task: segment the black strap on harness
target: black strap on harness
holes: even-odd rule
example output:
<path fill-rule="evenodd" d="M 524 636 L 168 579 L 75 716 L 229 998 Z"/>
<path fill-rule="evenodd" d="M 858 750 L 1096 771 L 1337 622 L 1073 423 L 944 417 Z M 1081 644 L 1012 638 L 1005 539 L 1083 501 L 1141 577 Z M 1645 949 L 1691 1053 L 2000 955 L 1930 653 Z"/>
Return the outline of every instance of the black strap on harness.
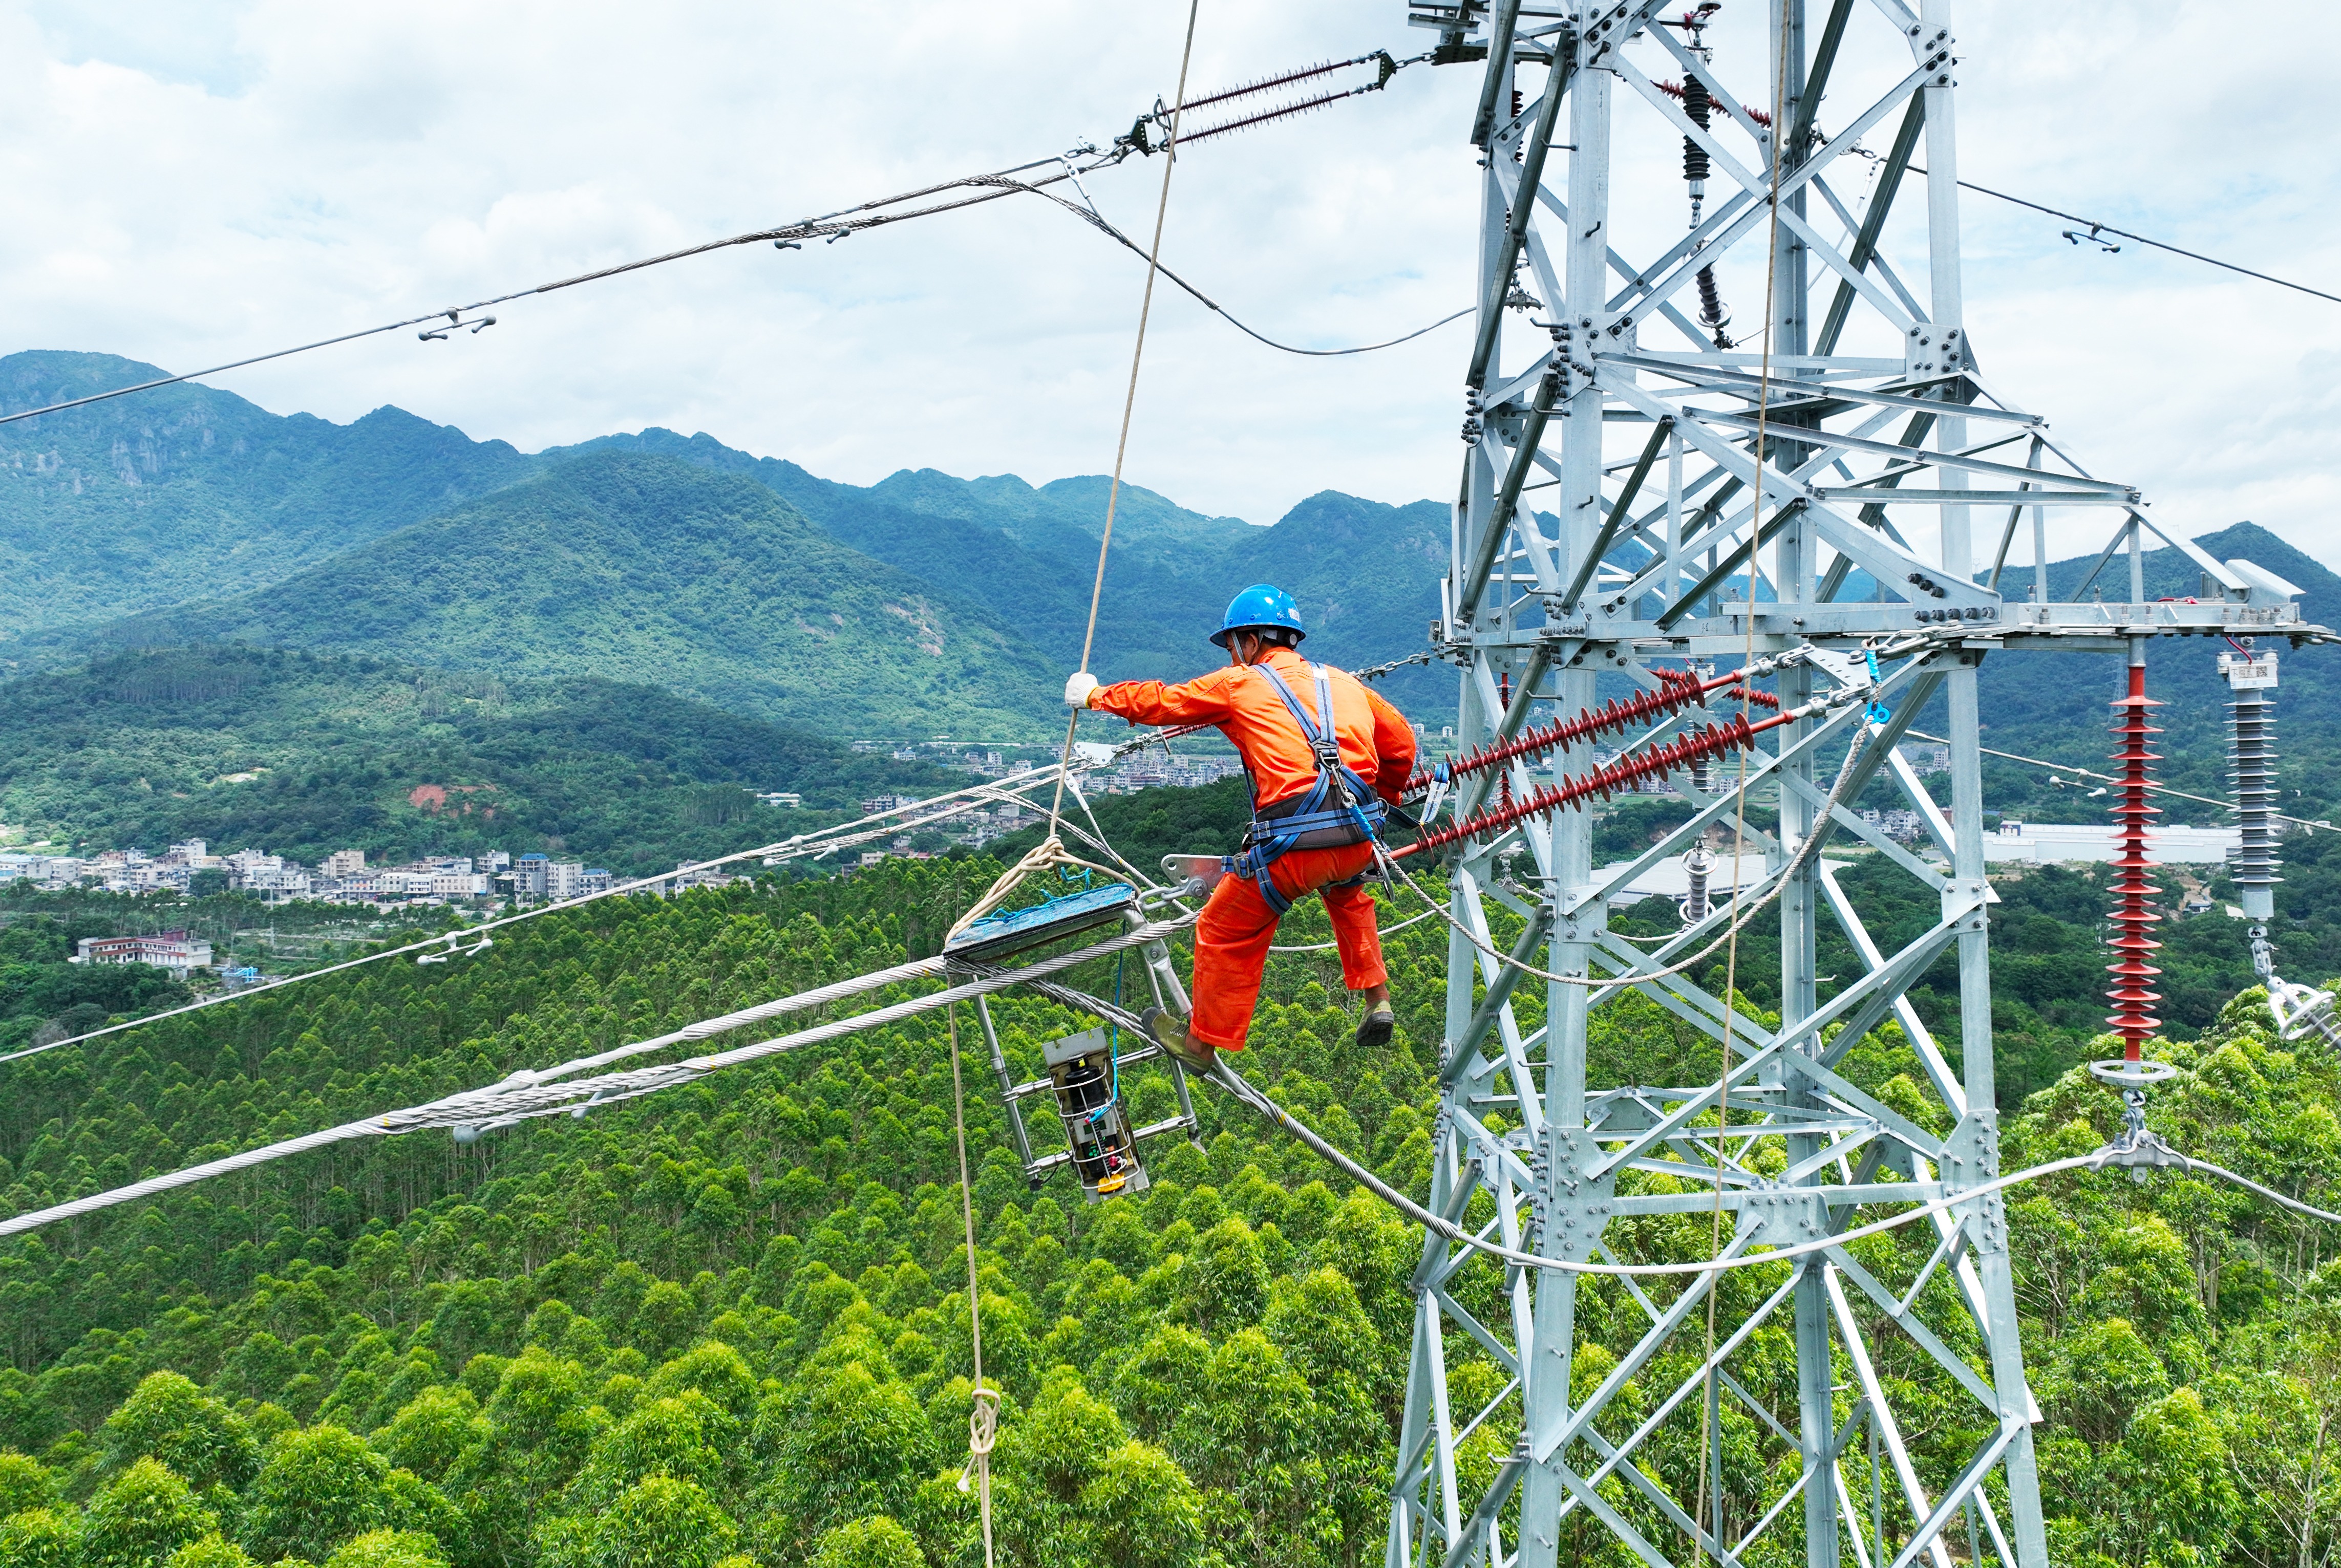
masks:
<path fill-rule="evenodd" d="M 1292 904 L 1274 885 L 1270 870 L 1275 861 L 1292 849 L 1343 847 L 1368 842 L 1379 835 L 1388 809 L 1369 783 L 1342 759 L 1333 720 L 1334 710 L 1328 670 L 1311 663 L 1317 712 L 1312 718 L 1283 678 L 1270 665 L 1250 665 L 1267 679 L 1296 721 L 1316 763 L 1316 779 L 1307 793 L 1270 808 L 1273 815 L 1263 814 L 1253 793 L 1253 816 L 1240 854 L 1226 860 L 1229 872 L 1254 881 L 1269 908 L 1280 917 Z"/>

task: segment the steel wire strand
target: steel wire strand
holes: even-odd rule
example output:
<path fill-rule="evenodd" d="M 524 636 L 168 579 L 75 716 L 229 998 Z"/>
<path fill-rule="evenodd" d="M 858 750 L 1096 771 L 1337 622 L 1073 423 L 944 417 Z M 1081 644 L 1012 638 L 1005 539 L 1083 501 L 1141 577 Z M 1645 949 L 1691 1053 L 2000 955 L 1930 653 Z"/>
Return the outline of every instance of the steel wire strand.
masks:
<path fill-rule="evenodd" d="M 14 1235 L 337 1143 L 436 1128 L 495 1128 L 567 1111 L 574 1113 L 701 1080 L 717 1071 L 769 1058 L 826 1040 L 885 1026 L 963 1000 L 1024 984 L 1161 939 L 1192 925 L 1192 914 L 1151 923 L 1102 942 L 1011 970 L 988 969 L 947 988 L 712 1055 L 571 1082 L 513 1084 L 510 1079 L 402 1109 L 379 1114 L 1 1220 L 0 1236 Z"/>
<path fill-rule="evenodd" d="M 1337 357 L 1380 351 L 1410 342 L 1474 313 L 1478 307 L 1469 306 L 1412 332 L 1381 342 L 1333 349 L 1310 349 L 1280 342 L 1253 329 L 1200 289 L 1159 261 L 1155 266 L 1163 277 L 1238 330 L 1270 348 L 1298 355 L 1314 357 Z M 994 183 L 1038 195 L 1067 211 L 1141 258 L 1148 258 L 1148 252 L 1092 208 L 1069 200 L 1040 187 L 1057 181 L 1025 183 L 1001 177 L 987 177 L 985 183 Z"/>
<path fill-rule="evenodd" d="M 1 1065 L 213 1007 L 242 1002 L 287 987 L 399 957 L 423 954 L 469 938 L 606 898 L 643 892 L 682 878 L 749 859 L 819 858 L 840 849 L 944 821 L 985 802 L 1037 789 L 1054 782 L 1057 768 L 1037 769 L 1021 782 L 972 785 L 772 843 L 690 864 L 584 895 L 441 933 L 405 945 L 372 953 L 0 1056 Z M 1116 747 L 1115 758 L 1158 741 L 1151 736 Z M 964 799 L 964 802 L 924 818 L 914 813 Z M 1102 764 L 1074 760 L 1071 772 L 1089 771 Z"/>
<path fill-rule="evenodd" d="M 475 1116 L 492 1126 L 635 1097 L 701 1079 L 711 1073 L 832 1038 L 880 1027 L 974 996 L 1040 980 L 1044 993 L 1115 1013 L 1107 1004 L 1042 980 L 1044 976 L 1152 941 L 1189 926 L 1192 917 L 1150 925 L 1110 941 L 1013 970 L 991 970 L 961 986 L 709 1057 L 539 1091 L 519 1108 L 497 1086 L 345 1124 L 1 1221 L 2 1237 L 344 1141 L 465 1124 Z M 1283 1128 L 1383 1201 L 1449 1241 L 1519 1266 L 1630 1277 L 1679 1275 L 1786 1261 L 1891 1230 L 1999 1190 L 2084 1166 L 2099 1170 L 2120 1162 L 2117 1150 L 2107 1148 L 2038 1166 L 1933 1200 L 1872 1224 L 1789 1247 L 1681 1264 L 1601 1265 L 1544 1257 L 1492 1244 L 1435 1215 L 1384 1181 L 1244 1079 L 1221 1054 L 1210 1077 L 1251 1109 Z M 2292 1211 L 2323 1222 L 2341 1224 L 2341 1216 L 2319 1209 L 2215 1165 L 2166 1149 L 2166 1163 L 2219 1177 Z"/>
<path fill-rule="evenodd" d="M 1753 900 L 1723 932 L 1699 952 L 1668 968 L 1655 970 L 1627 970 L 1603 977 L 1569 976 L 1541 969 L 1489 945 L 1413 879 L 1376 839 L 1376 854 L 1385 871 L 1398 876 L 1429 908 L 1425 913 L 1437 913 L 1478 950 L 1505 967 L 1549 982 L 1593 988 L 1672 978 L 1699 965 L 1729 942 L 1745 925 L 1784 891 L 1790 878 L 1817 852 L 1827 835 L 1826 824 L 1839 804 L 1869 739 L 1867 735 L 1856 739 L 1817 819 L 1823 826 L 1808 835 L 1795 855 L 1771 880 L 1771 888 Z M 1736 886 L 1731 908 L 1740 908 Z M 1744 777 L 1736 792 L 1744 796 L 1746 786 Z"/>

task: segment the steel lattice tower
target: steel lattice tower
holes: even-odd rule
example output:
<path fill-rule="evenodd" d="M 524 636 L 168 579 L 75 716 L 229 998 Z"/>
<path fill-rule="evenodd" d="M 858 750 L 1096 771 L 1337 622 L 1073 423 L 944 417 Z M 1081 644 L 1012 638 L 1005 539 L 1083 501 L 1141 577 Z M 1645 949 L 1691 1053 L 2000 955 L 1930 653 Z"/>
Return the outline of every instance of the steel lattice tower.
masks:
<path fill-rule="evenodd" d="M 1657 1 L 1415 0 L 1409 21 L 1438 31 L 1440 62 L 1486 62 L 1469 139 L 1482 150 L 1478 332 L 1467 372 L 1466 454 L 1436 645 L 1461 671 L 1458 749 L 1513 738 L 1532 714 L 1592 708 L 1599 676 L 1658 689 L 1655 667 L 1771 657 L 1785 706 L 1836 700 L 1748 757 L 1748 787 L 1778 802 L 1778 833 L 1749 830 L 1750 899 L 1778 888 L 1781 1019 L 1733 1021 L 1728 1138 L 1717 1126 L 1718 1087 L 1599 1082 L 1589 1074 L 1589 1019 L 1636 994 L 1722 1046 L 1723 1001 L 1667 967 L 1700 950 L 1733 918 L 1730 896 L 1664 947 L 1639 948 L 1607 931 L 1609 898 L 1734 814 L 1735 759 L 1685 788 L 1694 816 L 1626 866 L 1595 873 L 1589 814 L 1562 810 L 1466 843 L 1449 867 L 1453 915 L 1486 940 L 1497 908 L 1523 924 L 1514 955 L 1597 987 L 1545 983 L 1541 1026 L 1515 1018 L 1518 974 L 1453 937 L 1430 1206 L 1494 1241 L 1578 1262 L 1703 1259 L 1718 1202 L 1728 1255 L 1816 1240 L 1993 1178 L 1997 1159 L 1977 702 L 1978 662 L 2049 649 L 2140 654 L 2152 636 L 2307 632 L 2284 583 L 2157 528 L 2131 486 L 2093 478 L 1979 372 L 1962 323 L 1951 15 L 1946 0 L 1739 0 L 1768 11 L 1768 56 L 1705 58 L 1698 16 L 1665 15 Z M 1843 1245 L 1731 1275 L 1716 1296 L 1714 1376 L 1704 1348 L 1712 1274 L 1634 1284 L 1507 1266 L 1430 1234 L 1413 1282 L 1418 1300 L 1387 1549 L 1388 1564 L 1778 1560 L 1948 1568 L 1954 1553 L 2047 1568 L 2032 1426 L 2003 1203 L 1990 1193 L 1919 1224 L 1901 1256 Z M 1826 855 L 1798 855 L 1818 829 L 1869 849 L 1939 898 L 1939 918 L 1898 952 L 1873 942 Z M 1685 139 L 1712 189 L 1693 227 L 1636 239 L 1629 203 L 1612 214 L 1613 170 L 1676 164 Z M 1898 1113 L 1836 1070 L 1853 1042 L 1898 1023 L 1924 1067 L 1928 1119 Z M 1441 806 L 1455 817 L 1589 769 L 1587 747 L 1461 777 Z M 1977 1438 L 1954 1460 L 1908 1445 L 1888 1386 L 1956 1399 Z M 1893 743 L 1938 694 L 1948 708 L 1951 806 L 1943 812 Z M 1939 853 L 1912 853 L 1848 808 L 1878 777 L 1903 791 Z M 2046 563 L 2048 511 L 2104 548 L 2088 580 L 2052 602 Z M 2197 601 L 2146 603 L 2142 560 L 2150 535 L 2200 565 Z M 1946 952 L 1957 957 L 1958 1020 L 1938 1041 L 1905 993 Z M 1700 321 L 1701 272 L 1725 263 L 1744 306 L 1738 346 Z M 1865 972 L 1815 975 L 1823 918 L 1841 928 Z M 1752 1362 L 1792 1345 L 1794 1394 L 1768 1401 Z M 1711 1418 L 1736 1434 L 1708 1459 L 1700 1519 L 1700 1429 Z M 1898 269 L 1880 243 L 1899 198 L 1896 236 L 1924 235 Z M 1771 392 L 1762 408 L 1758 316 L 1769 313 Z M 1773 941 L 1768 916 L 1742 940 Z"/>

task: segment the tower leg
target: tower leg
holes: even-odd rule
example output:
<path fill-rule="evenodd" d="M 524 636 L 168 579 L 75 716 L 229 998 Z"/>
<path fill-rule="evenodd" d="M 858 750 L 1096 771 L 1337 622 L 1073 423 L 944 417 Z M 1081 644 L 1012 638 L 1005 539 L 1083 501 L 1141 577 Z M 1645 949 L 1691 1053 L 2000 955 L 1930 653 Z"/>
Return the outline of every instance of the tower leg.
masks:
<path fill-rule="evenodd" d="M 1999 1168 L 1987 917 L 1982 900 L 1985 879 L 1980 741 L 1975 655 L 1970 654 L 1948 675 L 1955 885 L 1975 899 L 1973 911 L 1957 939 L 1960 993 L 1960 1061 L 1978 1162 L 1973 1167 L 1952 1167 L 1942 1172 L 1948 1187 L 1986 1180 Z M 2034 1409 L 2025 1371 L 2003 1200 L 1995 1193 L 1979 1201 L 1982 1214 L 1970 1223 L 1969 1235 L 1998 1418 L 2003 1428 L 2020 1427 L 2003 1459 L 2017 1568 L 2047 1568 L 2048 1559 L 2032 1430 Z"/>

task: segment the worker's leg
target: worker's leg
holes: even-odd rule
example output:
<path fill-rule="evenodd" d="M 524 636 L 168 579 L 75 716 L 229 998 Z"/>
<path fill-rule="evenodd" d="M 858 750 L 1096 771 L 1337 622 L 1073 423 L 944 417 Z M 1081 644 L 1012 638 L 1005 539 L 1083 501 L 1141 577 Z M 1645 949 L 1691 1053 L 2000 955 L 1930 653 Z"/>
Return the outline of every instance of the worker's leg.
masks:
<path fill-rule="evenodd" d="M 1266 957 L 1279 919 L 1251 881 L 1232 876 L 1220 879 L 1196 923 L 1190 1035 L 1198 1042 L 1229 1049 L 1241 1049 L 1260 991 Z"/>
<path fill-rule="evenodd" d="M 1370 1002 L 1387 996 L 1388 975 L 1382 958 L 1377 923 L 1378 912 L 1375 901 L 1365 884 L 1343 886 L 1329 884 L 1320 893 L 1330 918 L 1341 962 L 1345 986 L 1350 990 L 1369 993 Z"/>
<path fill-rule="evenodd" d="M 1373 845 L 1360 845 L 1352 849 L 1320 849 L 1329 858 L 1340 858 L 1325 869 L 1333 874 L 1320 894 L 1325 900 L 1325 913 L 1332 921 L 1332 939 L 1341 952 L 1341 983 L 1354 990 L 1389 995 L 1391 973 L 1381 965 L 1381 933 L 1374 923 L 1374 898 L 1361 883 L 1341 888 L 1341 884 L 1375 864 Z"/>

